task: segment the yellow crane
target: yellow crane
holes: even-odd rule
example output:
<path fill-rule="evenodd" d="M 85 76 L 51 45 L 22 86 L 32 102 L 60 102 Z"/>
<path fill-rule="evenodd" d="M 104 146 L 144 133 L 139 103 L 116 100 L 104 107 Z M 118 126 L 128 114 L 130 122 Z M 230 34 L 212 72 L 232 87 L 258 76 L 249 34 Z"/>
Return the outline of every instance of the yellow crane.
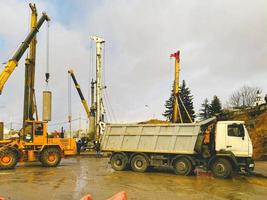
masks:
<path fill-rule="evenodd" d="M 73 70 L 71 68 L 68 72 L 72 79 L 79 96 L 81 100 L 81 102 L 85 111 L 86 112 L 89 123 L 89 127 L 88 140 L 87 142 L 92 142 L 95 138 L 95 119 L 94 115 L 95 116 L 94 101 L 94 88 L 93 84 L 95 83 L 91 83 L 91 100 L 92 106 L 91 104 L 90 110 L 88 104 L 84 97 L 80 87 L 79 83 L 78 83 Z"/>
<path fill-rule="evenodd" d="M 55 167 L 60 163 L 62 156 L 72 155 L 76 155 L 76 143 L 74 139 L 68 138 L 53 138 L 49 137 L 47 129 L 47 121 L 40 121 L 32 119 L 29 119 L 29 112 L 23 115 L 27 118 L 23 121 L 23 127 L 20 133 L 20 137 L 16 139 L 4 140 L 0 141 L 0 169 L 11 169 L 15 167 L 19 161 L 34 161 L 38 160 L 46 167 Z M 26 59 L 25 84 L 25 88 L 29 88 L 26 92 L 25 96 L 29 101 L 24 103 L 30 108 L 33 104 L 33 98 L 30 93 L 34 87 L 35 66 L 36 40 L 35 36 L 44 21 L 50 21 L 49 17 L 43 12 L 41 17 L 37 22 L 37 13 L 34 5 L 30 5 L 32 11 L 31 24 L 31 30 L 24 41 L 8 62 L 4 70 L 0 75 L 0 87 L 2 91 L 4 85 L 15 68 L 18 62 L 30 44 L 30 56 Z M 32 110 L 31 114 L 33 114 Z"/>
<path fill-rule="evenodd" d="M 87 115 L 88 119 L 89 119 L 91 115 L 90 112 L 88 104 L 84 97 L 79 85 L 76 78 L 74 74 L 74 72 L 71 68 L 71 70 L 68 70 L 68 72 L 70 75 L 73 81 L 77 91 L 81 100 L 81 102 Z"/>

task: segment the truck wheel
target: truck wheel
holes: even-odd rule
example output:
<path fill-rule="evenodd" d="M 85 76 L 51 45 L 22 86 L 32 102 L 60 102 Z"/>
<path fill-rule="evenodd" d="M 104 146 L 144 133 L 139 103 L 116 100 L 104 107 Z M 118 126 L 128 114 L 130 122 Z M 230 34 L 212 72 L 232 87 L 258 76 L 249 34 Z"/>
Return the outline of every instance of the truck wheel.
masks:
<path fill-rule="evenodd" d="M 173 168 L 174 166 L 174 172 L 178 175 L 183 175 L 187 176 L 191 174 L 193 169 L 193 167 L 191 161 L 186 158 L 182 157 L 183 158 L 178 158 L 174 163 Z"/>
<path fill-rule="evenodd" d="M 6 150 L 1 150 L 0 153 L 0 169 L 6 170 L 9 169 L 13 169 L 16 165 L 18 161 L 18 159 L 17 155 L 15 151 L 12 151 L 12 149 L 4 149 Z"/>
<path fill-rule="evenodd" d="M 232 166 L 230 162 L 226 159 L 222 158 L 218 158 L 218 159 L 214 161 L 211 167 L 212 172 L 215 177 L 220 178 L 227 178 L 231 177 L 232 173 Z"/>
<path fill-rule="evenodd" d="M 121 171 L 125 169 L 127 164 L 127 158 L 124 154 L 118 153 L 114 153 L 116 154 L 113 154 L 110 160 L 111 164 L 111 166 L 114 170 L 119 171 Z"/>
<path fill-rule="evenodd" d="M 44 167 L 54 167 L 58 166 L 59 162 L 60 164 L 61 158 L 61 153 L 59 149 L 54 147 L 49 147 L 51 148 L 47 148 L 42 151 L 40 157 L 40 161 Z"/>
<path fill-rule="evenodd" d="M 140 155 L 136 155 L 132 158 L 131 163 L 131 167 L 133 171 L 140 172 L 145 172 L 147 169 L 149 165 L 148 161 L 144 156 L 139 154 Z"/>

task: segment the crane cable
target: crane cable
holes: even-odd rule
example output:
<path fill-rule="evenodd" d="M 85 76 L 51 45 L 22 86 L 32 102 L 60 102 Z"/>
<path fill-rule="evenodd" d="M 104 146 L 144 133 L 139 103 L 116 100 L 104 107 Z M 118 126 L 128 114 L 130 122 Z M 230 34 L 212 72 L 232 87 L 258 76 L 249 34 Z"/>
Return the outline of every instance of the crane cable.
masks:
<path fill-rule="evenodd" d="M 93 67 L 93 49 L 92 47 L 93 43 L 91 39 L 90 42 L 90 53 L 89 57 L 90 55 L 89 66 L 89 80 L 88 95 L 88 100 L 90 106 L 94 106 L 92 105 L 90 105 L 91 102 L 90 100 L 91 98 L 90 99 L 91 93 L 91 89 L 90 91 L 91 87 L 91 82 L 93 82 L 93 75 L 94 77 L 93 72 L 94 74 Z"/>
<path fill-rule="evenodd" d="M 49 20 L 47 23 L 47 33 L 46 38 L 47 36 L 46 41 L 46 71 L 45 75 L 46 89 L 48 89 L 48 84 L 50 76 L 49 69 L 49 64 L 50 60 L 49 59 L 50 53 L 49 49 L 50 51 L 50 43 L 49 39 L 50 41 L 49 32 L 50 27 L 49 24 Z"/>
<path fill-rule="evenodd" d="M 107 89 L 104 87 L 103 95 L 104 100 L 106 104 L 106 108 L 110 116 L 111 121 L 113 119 L 116 123 L 117 121 L 117 119 L 112 106 L 108 93 Z M 106 85 L 106 81 L 107 83 L 108 81 L 106 78 L 106 72 L 105 70 L 109 68 L 106 68 L 105 63 L 106 65 L 106 46 L 105 44 L 107 43 L 104 43 L 103 50 L 103 69 L 102 67 L 103 73 L 103 80 L 104 86 Z M 109 108 L 110 106 L 110 110 Z"/>

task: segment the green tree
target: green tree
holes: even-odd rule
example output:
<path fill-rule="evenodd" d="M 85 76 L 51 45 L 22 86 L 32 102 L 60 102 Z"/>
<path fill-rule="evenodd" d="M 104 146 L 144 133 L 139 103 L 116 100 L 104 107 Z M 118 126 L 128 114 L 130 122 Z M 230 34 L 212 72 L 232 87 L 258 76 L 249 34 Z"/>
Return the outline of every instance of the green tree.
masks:
<path fill-rule="evenodd" d="M 185 107 L 191 118 L 193 121 L 195 118 L 195 114 L 193 104 L 193 97 L 190 90 L 186 85 L 185 81 L 183 79 L 182 84 L 179 88 L 179 94 L 180 98 L 178 98 L 179 106 L 181 113 L 182 119 L 183 117 L 183 122 L 187 123 L 191 122 L 190 121 L 186 112 L 184 108 L 184 107 Z M 173 89 L 172 89 L 170 97 L 165 103 L 165 111 L 163 114 L 163 116 L 167 118 L 167 120 L 173 122 L 173 109 L 174 103 L 175 98 L 173 94 Z M 181 101 L 182 99 L 184 106 L 183 108 Z M 177 122 L 181 122 L 180 118 Z"/>
<path fill-rule="evenodd" d="M 195 113 L 193 103 L 193 97 L 190 90 L 186 85 L 186 84 L 185 80 L 183 80 L 181 85 L 179 89 L 179 93 L 180 97 L 179 102 L 180 109 L 183 120 L 183 122 L 188 123 L 190 123 L 190 120 L 187 114 L 188 111 L 188 113 L 193 121 L 194 121 L 195 117 Z M 180 101 L 181 99 L 182 101 L 182 102 Z M 186 110 L 184 108 L 185 106 Z M 183 106 L 182 104 L 183 102 Z M 187 113 L 186 111 L 187 109 Z"/>
<path fill-rule="evenodd" d="M 210 117 L 211 117 L 211 112 L 210 114 L 211 108 L 211 107 L 207 98 L 205 99 L 204 100 L 204 101 L 201 105 L 201 110 L 200 108 L 199 116 L 202 120 L 207 119 Z"/>
<path fill-rule="evenodd" d="M 161 114 L 165 117 L 166 117 L 167 120 L 172 122 L 173 120 L 173 108 L 175 100 L 173 93 L 174 90 L 172 89 L 170 97 L 167 101 L 166 99 L 165 105 L 165 109 L 166 108 L 163 114 Z"/>
<path fill-rule="evenodd" d="M 212 102 L 211 100 L 210 108 L 210 112 L 211 116 L 214 116 L 222 113 L 222 108 L 220 99 L 215 95 L 214 96 Z"/>

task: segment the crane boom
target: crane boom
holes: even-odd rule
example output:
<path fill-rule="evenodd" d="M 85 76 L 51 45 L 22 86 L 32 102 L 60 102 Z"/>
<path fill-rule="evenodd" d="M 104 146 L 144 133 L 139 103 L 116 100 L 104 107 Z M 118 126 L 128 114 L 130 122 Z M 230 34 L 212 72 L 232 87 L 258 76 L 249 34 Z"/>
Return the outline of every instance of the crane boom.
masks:
<path fill-rule="evenodd" d="M 75 76 L 73 70 L 69 70 L 68 72 L 70 75 L 73 81 L 78 93 L 81 100 L 83 106 L 86 112 L 88 119 L 89 119 L 91 115 L 90 116 L 90 112 L 88 104 L 84 97 L 82 92 L 80 88 L 80 86 L 77 81 Z"/>
<path fill-rule="evenodd" d="M 10 76 L 13 72 L 19 61 L 29 46 L 31 42 L 44 22 L 45 21 L 49 21 L 50 19 L 45 12 L 43 12 L 41 17 L 37 23 L 35 28 L 30 31 L 30 32 L 25 39 L 20 45 L 18 49 L 17 49 L 12 57 L 7 63 L 3 71 L 1 72 L 0 77 L 0 95 L 6 82 Z"/>

